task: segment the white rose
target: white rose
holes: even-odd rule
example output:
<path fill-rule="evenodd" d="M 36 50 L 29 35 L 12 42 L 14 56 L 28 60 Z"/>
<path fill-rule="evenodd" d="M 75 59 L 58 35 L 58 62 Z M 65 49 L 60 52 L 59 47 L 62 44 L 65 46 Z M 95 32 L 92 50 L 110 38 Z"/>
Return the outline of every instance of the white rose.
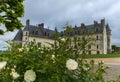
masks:
<path fill-rule="evenodd" d="M 23 51 L 23 48 L 20 48 L 18 49 L 20 53 L 21 52 Z"/>
<path fill-rule="evenodd" d="M 61 42 L 65 42 L 67 40 L 65 38 L 61 37 L 59 37 L 59 39 Z"/>
<path fill-rule="evenodd" d="M 36 77 L 36 75 L 34 71 L 32 70 L 27 70 L 24 75 L 24 80 L 27 82 L 31 82 L 35 81 Z"/>
<path fill-rule="evenodd" d="M 69 59 L 68 61 L 67 59 L 66 66 L 69 70 L 73 70 L 77 69 L 78 65 L 78 64 L 75 60 L 71 59 Z"/>
<path fill-rule="evenodd" d="M 12 72 L 9 74 L 12 75 L 13 78 L 16 79 L 20 76 L 15 70 L 13 67 L 11 70 Z M 15 64 L 14 66 L 16 67 Z"/>
<path fill-rule="evenodd" d="M 14 79 L 16 79 L 20 76 L 17 72 L 13 72 L 12 75 Z"/>
<path fill-rule="evenodd" d="M 56 58 L 55 57 L 55 55 L 52 55 L 52 59 Z"/>
<path fill-rule="evenodd" d="M 7 62 L 5 61 L 1 62 L 0 63 L 0 70 L 6 66 Z"/>
<path fill-rule="evenodd" d="M 29 50 L 29 48 L 26 48 L 27 53 Z"/>
<path fill-rule="evenodd" d="M 65 38 L 61 38 L 61 41 L 64 42 L 65 42 Z"/>

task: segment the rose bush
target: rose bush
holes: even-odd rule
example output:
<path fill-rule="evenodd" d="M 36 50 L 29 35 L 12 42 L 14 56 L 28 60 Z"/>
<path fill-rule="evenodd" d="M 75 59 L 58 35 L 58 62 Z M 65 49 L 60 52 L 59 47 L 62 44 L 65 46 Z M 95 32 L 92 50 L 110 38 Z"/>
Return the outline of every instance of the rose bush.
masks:
<path fill-rule="evenodd" d="M 77 44 L 77 38 L 74 38 L 73 43 L 76 45 L 70 45 L 71 43 L 70 44 L 71 39 L 63 37 L 62 40 L 65 38 L 65 40 L 64 42 L 60 40 L 62 39 L 56 39 L 56 43 L 54 44 L 52 44 L 52 48 L 48 47 L 44 47 L 40 46 L 38 47 L 36 43 L 34 44 L 30 44 L 26 47 L 13 46 L 11 45 L 8 51 L 6 51 L 0 54 L 0 82 L 41 82 L 106 82 L 106 81 L 103 76 L 104 72 L 105 73 L 107 72 L 105 70 L 109 67 L 104 67 L 104 63 L 102 62 L 98 62 L 98 66 L 96 69 L 96 67 L 93 60 L 92 60 L 89 62 L 84 59 L 79 57 L 80 54 L 78 52 L 83 49 L 81 47 L 80 49 L 79 41 Z M 110 82 L 114 82 L 116 81 L 112 81 Z M 83 45 L 82 46 L 83 48 Z M 3 61 L 5 62 L 2 62 Z"/>

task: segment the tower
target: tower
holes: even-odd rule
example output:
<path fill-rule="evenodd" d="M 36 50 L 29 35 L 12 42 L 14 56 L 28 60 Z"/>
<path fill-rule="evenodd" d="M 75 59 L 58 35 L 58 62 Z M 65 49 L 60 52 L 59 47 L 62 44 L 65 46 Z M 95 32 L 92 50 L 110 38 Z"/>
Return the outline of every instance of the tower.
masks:
<path fill-rule="evenodd" d="M 101 22 L 101 24 L 103 28 L 103 54 L 107 54 L 107 32 L 106 28 L 105 19 L 102 19 Z"/>
<path fill-rule="evenodd" d="M 107 43 L 108 49 L 108 53 L 111 53 L 111 49 L 112 51 L 111 46 L 111 30 L 108 24 L 106 25 L 107 31 Z"/>
<path fill-rule="evenodd" d="M 23 32 L 22 36 L 23 34 L 22 39 L 22 46 L 26 46 L 24 45 L 28 44 L 29 40 L 29 27 L 30 23 L 29 19 L 27 20 L 26 21 L 26 26 L 23 31 Z"/>

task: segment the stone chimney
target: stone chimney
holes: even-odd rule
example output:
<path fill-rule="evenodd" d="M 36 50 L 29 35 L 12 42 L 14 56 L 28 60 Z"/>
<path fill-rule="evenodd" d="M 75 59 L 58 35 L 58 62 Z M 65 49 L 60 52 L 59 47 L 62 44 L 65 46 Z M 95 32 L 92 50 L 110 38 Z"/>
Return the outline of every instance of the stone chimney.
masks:
<path fill-rule="evenodd" d="M 94 20 L 94 25 L 98 25 L 98 22 Z"/>
<path fill-rule="evenodd" d="M 84 28 L 85 26 L 85 24 L 83 23 L 81 23 L 81 27 Z"/>
<path fill-rule="evenodd" d="M 30 20 L 28 18 L 26 21 L 26 25 L 30 26 L 28 25 L 30 25 Z"/>
<path fill-rule="evenodd" d="M 101 25 L 105 26 L 105 19 L 101 19 Z"/>
<path fill-rule="evenodd" d="M 42 24 L 38 24 L 38 27 L 41 29 L 45 28 L 44 27 L 44 23 L 40 23 Z"/>

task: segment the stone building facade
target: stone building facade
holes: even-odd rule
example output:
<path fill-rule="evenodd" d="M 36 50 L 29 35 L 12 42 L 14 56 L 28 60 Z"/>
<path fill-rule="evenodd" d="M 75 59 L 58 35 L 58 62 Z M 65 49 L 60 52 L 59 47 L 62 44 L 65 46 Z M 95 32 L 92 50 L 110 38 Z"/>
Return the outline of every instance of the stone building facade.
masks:
<path fill-rule="evenodd" d="M 95 39 L 92 42 L 95 44 L 90 46 L 90 52 L 89 50 L 88 54 L 106 54 L 111 53 L 111 30 L 108 24 L 106 24 L 105 19 L 102 19 L 100 23 L 99 23 L 96 21 L 94 21 L 94 24 L 88 25 L 81 24 L 81 26 L 76 26 L 75 24 L 75 27 L 72 27 L 72 31 L 70 33 L 71 38 L 73 36 L 83 37 L 85 38 L 87 37 L 86 33 L 91 33 L 91 36 Z M 54 30 L 50 30 L 49 28 L 45 28 L 44 25 L 44 23 L 38 24 L 38 26 L 36 26 L 30 25 L 30 21 L 28 19 L 26 22 L 26 25 L 24 29 L 19 31 L 18 32 L 13 40 L 14 44 L 16 45 L 20 45 L 24 46 L 25 45 L 29 42 L 33 42 L 35 41 L 38 45 L 47 46 L 51 46 L 47 43 L 54 43 L 54 38 L 53 36 L 55 32 Z M 66 36 L 66 30 L 65 30 L 61 32 L 59 32 L 60 36 Z M 82 52 L 81 53 L 82 55 Z"/>

